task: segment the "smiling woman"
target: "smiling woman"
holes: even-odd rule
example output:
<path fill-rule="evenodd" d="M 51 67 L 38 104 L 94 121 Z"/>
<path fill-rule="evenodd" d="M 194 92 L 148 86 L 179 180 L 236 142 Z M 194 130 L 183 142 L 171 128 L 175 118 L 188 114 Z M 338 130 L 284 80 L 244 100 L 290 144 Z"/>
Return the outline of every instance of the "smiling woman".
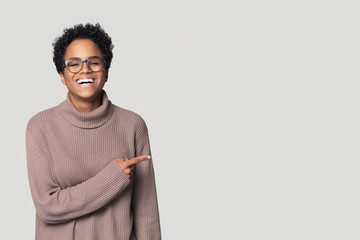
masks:
<path fill-rule="evenodd" d="M 96 43 L 89 39 L 79 39 L 73 41 L 67 48 L 64 56 L 66 69 L 64 68 L 60 75 L 63 84 L 68 87 L 70 100 L 79 111 L 90 112 L 100 106 L 100 95 L 107 79 L 108 71 L 106 68 L 102 67 L 103 55 Z M 93 71 L 94 67 L 97 71 Z"/>
<path fill-rule="evenodd" d="M 54 61 L 61 80 L 68 90 L 67 99 L 57 106 L 42 111 L 32 116 L 27 125 L 26 134 L 26 151 L 28 175 L 31 193 L 36 211 L 36 221 L 35 240 L 82 239 L 157 240 L 161 239 L 160 226 L 153 162 L 151 155 L 149 136 L 146 123 L 141 116 L 134 112 L 112 104 L 103 88 L 108 79 L 108 73 L 111 63 L 113 46 L 110 38 L 99 25 L 86 24 L 63 30 L 64 34 L 54 42 Z"/>

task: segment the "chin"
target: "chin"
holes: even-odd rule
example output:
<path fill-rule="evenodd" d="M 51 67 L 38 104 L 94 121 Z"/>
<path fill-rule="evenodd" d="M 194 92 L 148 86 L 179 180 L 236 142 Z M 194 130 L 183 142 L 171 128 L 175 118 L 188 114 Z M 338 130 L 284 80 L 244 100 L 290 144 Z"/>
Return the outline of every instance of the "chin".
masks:
<path fill-rule="evenodd" d="M 77 96 L 77 98 L 81 98 L 86 99 L 92 98 L 98 95 L 101 90 L 97 91 L 98 90 L 88 89 L 82 89 L 84 90 L 79 90 L 70 94 L 74 95 L 72 96 Z"/>

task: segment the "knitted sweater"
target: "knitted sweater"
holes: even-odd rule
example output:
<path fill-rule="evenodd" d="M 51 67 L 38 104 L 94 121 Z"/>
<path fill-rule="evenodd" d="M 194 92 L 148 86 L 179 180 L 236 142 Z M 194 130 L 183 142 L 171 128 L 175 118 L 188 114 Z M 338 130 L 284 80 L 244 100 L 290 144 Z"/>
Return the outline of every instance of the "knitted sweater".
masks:
<path fill-rule="evenodd" d="M 81 113 L 74 106 L 67 95 L 67 99 L 58 105 L 40 112 L 31 117 L 28 123 L 26 131 L 26 150 L 28 177 L 32 197 L 36 211 L 36 219 L 35 240 L 161 240 L 160 226 L 153 163 L 152 159 L 141 162 L 135 165 L 132 179 L 129 179 L 115 159 L 125 157 L 131 158 L 142 155 L 151 155 L 149 139 L 147 127 L 142 117 L 136 113 L 112 104 L 104 90 L 102 90 L 102 104 L 96 109 L 89 113 Z"/>

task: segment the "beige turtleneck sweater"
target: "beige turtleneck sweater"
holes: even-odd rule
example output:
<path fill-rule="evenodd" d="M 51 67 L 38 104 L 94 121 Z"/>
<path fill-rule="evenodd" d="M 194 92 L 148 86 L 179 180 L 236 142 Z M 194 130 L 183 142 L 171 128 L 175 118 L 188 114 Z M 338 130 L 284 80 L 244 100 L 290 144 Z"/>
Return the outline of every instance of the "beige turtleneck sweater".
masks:
<path fill-rule="evenodd" d="M 78 111 L 71 102 L 68 93 L 66 100 L 54 107 L 37 113 L 29 120 L 26 131 L 26 149 L 28 176 L 31 192 L 36 211 L 36 219 L 35 240 L 157 240 L 161 239 L 156 189 L 152 159 L 138 163 L 135 167 L 133 178 L 129 179 L 115 159 L 125 157 L 131 158 L 142 155 L 151 155 L 149 139 L 147 127 L 142 117 L 131 111 L 112 104 L 104 90 L 102 90 L 102 105 L 93 111 L 85 114 Z"/>

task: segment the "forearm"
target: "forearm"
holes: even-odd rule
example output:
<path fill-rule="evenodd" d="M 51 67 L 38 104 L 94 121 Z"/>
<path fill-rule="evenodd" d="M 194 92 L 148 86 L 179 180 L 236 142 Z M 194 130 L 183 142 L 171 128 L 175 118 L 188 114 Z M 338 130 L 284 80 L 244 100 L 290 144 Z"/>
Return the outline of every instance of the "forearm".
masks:
<path fill-rule="evenodd" d="M 62 189 L 54 179 L 51 169 L 51 165 L 45 155 L 39 148 L 39 143 L 37 143 L 31 134 L 27 134 L 27 153 L 28 173 L 31 192 L 36 210 L 39 217 L 46 223 L 60 223 L 65 222 L 92 212 L 100 208 L 105 205 L 118 195 L 124 189 L 129 185 L 130 181 L 119 165 L 115 160 L 111 161 L 107 166 L 91 178 L 75 186 Z"/>
<path fill-rule="evenodd" d="M 115 161 L 113 161 L 95 176 L 80 184 L 64 189 L 56 188 L 53 193 L 44 195 L 42 199 L 33 199 L 39 216 L 44 222 L 51 223 L 58 223 L 65 222 L 92 212 L 100 208 L 109 202 L 125 188 L 129 184 L 129 180 Z"/>

